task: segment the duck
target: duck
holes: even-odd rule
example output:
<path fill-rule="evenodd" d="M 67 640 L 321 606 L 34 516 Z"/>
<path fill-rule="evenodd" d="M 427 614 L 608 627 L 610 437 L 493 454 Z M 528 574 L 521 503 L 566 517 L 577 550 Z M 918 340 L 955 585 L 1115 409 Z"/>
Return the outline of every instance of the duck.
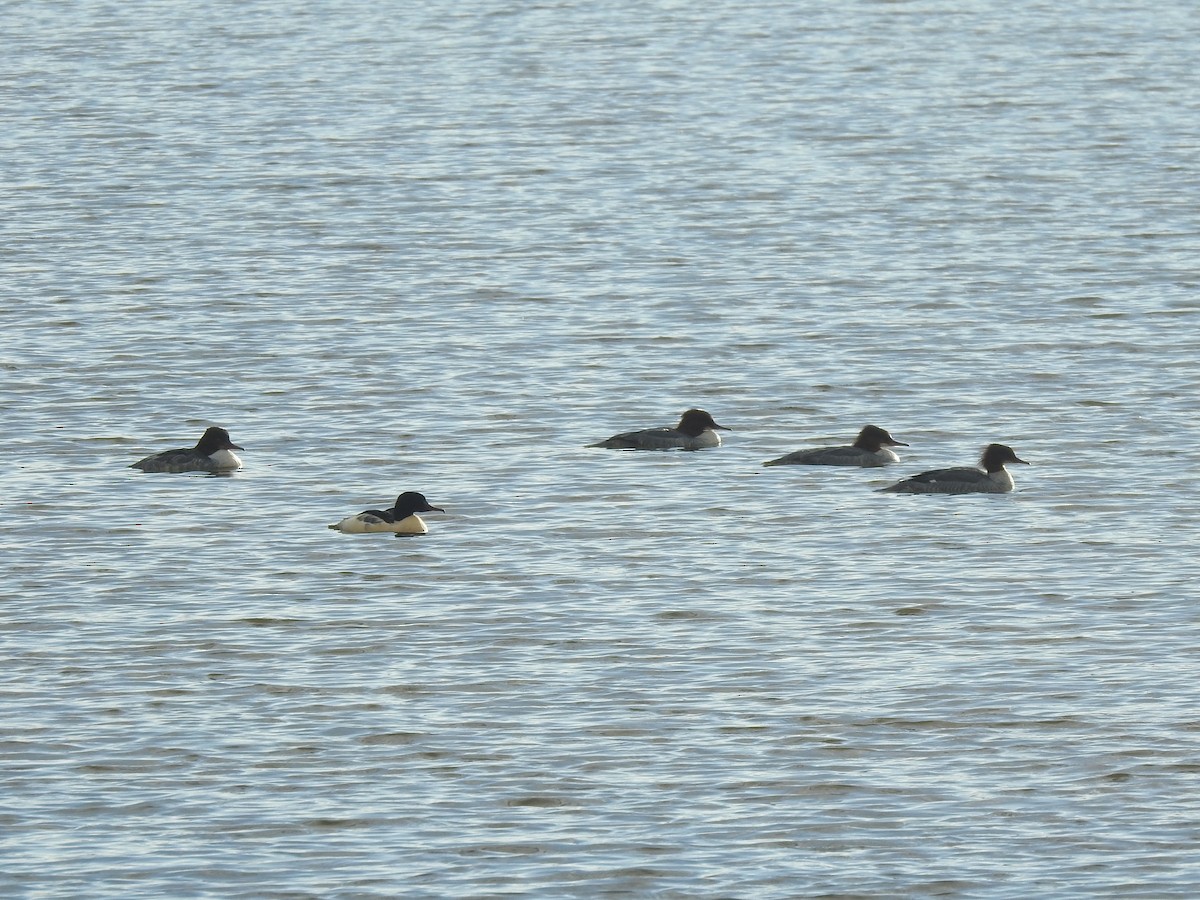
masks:
<path fill-rule="evenodd" d="M 654 428 L 617 434 L 605 440 L 588 446 L 598 448 L 628 450 L 695 450 L 715 448 L 721 446 L 721 439 L 716 430 L 733 430 L 716 423 L 709 413 L 701 409 L 693 408 L 684 412 L 676 426 Z"/>
<path fill-rule="evenodd" d="M 245 450 L 241 446 L 233 443 L 227 430 L 221 427 L 213 426 L 207 428 L 194 447 L 170 450 L 151 455 L 130 465 L 147 473 L 179 473 L 197 471 L 214 473 L 242 469 L 243 462 L 232 450 Z"/>
<path fill-rule="evenodd" d="M 886 430 L 874 425 L 866 425 L 861 429 L 852 445 L 801 450 L 790 453 L 776 459 L 764 462 L 763 466 L 793 465 L 809 465 L 869 467 L 879 467 L 899 462 L 899 456 L 889 448 L 897 446 L 910 446 L 906 443 L 895 440 Z"/>
<path fill-rule="evenodd" d="M 927 471 L 902 480 L 893 485 L 879 489 L 883 492 L 917 494 L 1007 493 L 1014 489 L 1014 480 L 1005 467 L 1006 463 L 1030 464 L 1018 457 L 1011 447 L 993 442 L 984 449 L 978 467 L 957 467 Z"/>
<path fill-rule="evenodd" d="M 346 518 L 335 524 L 331 524 L 327 528 L 347 534 L 382 533 L 392 533 L 400 535 L 419 535 L 428 533 L 427 525 L 416 513 L 433 511 L 446 512 L 443 508 L 432 506 L 423 494 L 415 491 L 406 491 L 398 496 L 393 507 L 386 510 L 371 509 Z"/>

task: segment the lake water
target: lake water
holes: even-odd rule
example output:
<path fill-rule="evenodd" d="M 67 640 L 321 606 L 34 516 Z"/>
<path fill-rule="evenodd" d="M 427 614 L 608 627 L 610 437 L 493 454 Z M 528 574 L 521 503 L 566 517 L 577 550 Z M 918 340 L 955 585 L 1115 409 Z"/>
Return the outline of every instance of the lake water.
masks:
<path fill-rule="evenodd" d="M 1192 0 L 1064 2 L 539 2 L 6 4 L 0 76 L 0 404 L 4 408 L 0 895 L 36 898 L 85 897 L 1194 897 L 1200 890 L 1200 700 L 1195 406 L 1200 389 L 1200 14 Z M 1031 464 L 1009 496 L 911 497 L 873 491 L 913 471 L 973 462 L 987 441 L 1010 443 Z M 617 453 L 584 446 L 622 430 L 669 424 L 692 405 L 734 429 L 721 449 L 698 453 Z M 799 447 L 846 442 L 868 421 L 912 444 L 889 471 L 760 466 Z M 126 466 L 150 452 L 192 444 L 208 423 L 228 426 L 246 464 L 232 477 L 144 475 Z M 414 489 L 445 509 L 422 538 L 336 535 L 325 525 Z"/>

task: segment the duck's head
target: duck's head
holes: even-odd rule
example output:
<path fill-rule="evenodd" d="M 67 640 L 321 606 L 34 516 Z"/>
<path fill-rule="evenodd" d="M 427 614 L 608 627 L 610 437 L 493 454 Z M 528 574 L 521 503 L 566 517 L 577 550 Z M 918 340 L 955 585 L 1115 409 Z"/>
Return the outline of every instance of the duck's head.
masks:
<path fill-rule="evenodd" d="M 394 507 L 394 512 L 398 519 L 415 513 L 432 511 L 445 512 L 442 508 L 430 505 L 423 494 L 415 491 L 407 491 L 397 497 Z"/>
<path fill-rule="evenodd" d="M 213 426 L 207 428 L 195 448 L 199 452 L 209 455 L 221 450 L 244 450 L 244 447 L 234 444 L 231 439 L 228 431 L 221 427 Z"/>
<path fill-rule="evenodd" d="M 693 408 L 683 413 L 677 426 L 677 430 L 692 437 L 696 437 L 707 430 L 719 429 L 728 431 L 733 429 L 717 424 L 709 413 L 701 409 Z"/>
<path fill-rule="evenodd" d="M 855 442 L 855 446 L 873 450 L 877 450 L 884 446 L 910 446 L 906 443 L 895 440 L 885 429 L 872 425 L 866 425 L 861 429 Z"/>
<path fill-rule="evenodd" d="M 985 448 L 981 457 L 980 464 L 987 472 L 996 472 L 1003 468 L 1006 463 L 1015 463 L 1029 465 L 1027 461 L 1019 459 L 1011 447 L 1002 444 L 992 443 Z"/>

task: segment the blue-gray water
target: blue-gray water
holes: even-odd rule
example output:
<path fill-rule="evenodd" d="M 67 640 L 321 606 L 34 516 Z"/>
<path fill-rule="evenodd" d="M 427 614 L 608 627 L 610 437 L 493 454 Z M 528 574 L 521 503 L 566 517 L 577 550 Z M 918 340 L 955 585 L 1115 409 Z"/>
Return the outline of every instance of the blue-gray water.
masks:
<path fill-rule="evenodd" d="M 1071 2 L 492 2 L 262 3 L 5 3 L 0 79 L 0 404 L 4 412 L 0 745 L 0 895 L 26 898 L 499 896 L 827 897 L 1193 897 L 1200 889 L 1200 703 L 1195 402 L 1200 390 L 1200 14 L 1191 0 Z M 1030 460 L 1011 496 L 884 496 L 871 490 L 920 469 L 971 462 L 994 439 Z M 692 454 L 626 454 L 583 447 L 620 430 L 671 423 L 693 405 L 735 429 L 720 450 Z M 912 444 L 892 470 L 763 469 L 759 463 L 796 448 L 847 441 L 868 421 Z M 247 466 L 233 477 L 147 476 L 125 467 L 149 452 L 191 444 L 209 423 L 229 426 Z M 338 535 L 324 526 L 412 488 L 447 510 L 422 538 Z"/>

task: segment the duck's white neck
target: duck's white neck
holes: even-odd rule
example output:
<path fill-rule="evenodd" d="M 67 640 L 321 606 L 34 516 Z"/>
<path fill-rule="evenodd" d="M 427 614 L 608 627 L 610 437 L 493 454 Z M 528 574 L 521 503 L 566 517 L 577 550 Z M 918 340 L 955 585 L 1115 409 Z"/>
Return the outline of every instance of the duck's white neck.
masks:
<path fill-rule="evenodd" d="M 428 529 L 424 520 L 414 513 L 396 523 L 393 530 L 398 534 L 426 534 Z"/>
<path fill-rule="evenodd" d="M 1004 491 L 1011 491 L 1014 487 L 1014 481 L 1011 475 L 1004 467 L 997 471 L 988 473 L 988 477 L 1001 487 Z"/>
<path fill-rule="evenodd" d="M 225 449 L 221 449 L 209 455 L 215 467 L 222 469 L 234 469 L 241 468 L 243 464 L 239 457 L 235 455 L 232 451 Z"/>
<path fill-rule="evenodd" d="M 690 444 L 693 448 L 702 449 L 713 448 L 721 446 L 722 441 L 720 435 L 716 432 L 712 430 L 705 430 L 696 436 L 689 438 Z"/>

